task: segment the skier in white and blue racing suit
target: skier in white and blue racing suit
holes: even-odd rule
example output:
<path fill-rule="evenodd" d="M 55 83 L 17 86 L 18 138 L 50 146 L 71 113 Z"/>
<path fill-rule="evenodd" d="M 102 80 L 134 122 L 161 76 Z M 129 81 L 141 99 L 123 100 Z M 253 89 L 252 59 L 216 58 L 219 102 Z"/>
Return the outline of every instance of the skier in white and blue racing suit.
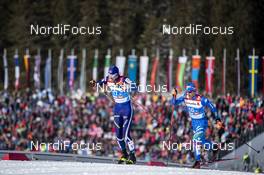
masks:
<path fill-rule="evenodd" d="M 212 150 L 213 148 L 213 153 L 216 153 L 216 149 L 218 148 L 216 143 L 214 143 L 206 139 L 206 137 L 205 133 L 208 126 L 208 121 L 205 114 L 205 107 L 208 107 L 211 111 L 217 124 L 217 128 L 221 128 L 222 124 L 220 119 L 217 114 L 217 110 L 215 107 L 207 98 L 196 93 L 196 89 L 193 83 L 188 83 L 186 87 L 186 91 L 183 94 L 183 95 L 176 99 L 177 91 L 175 88 L 173 91 L 173 97 L 171 101 L 172 105 L 178 105 L 182 103 L 186 105 L 188 113 L 192 120 L 192 129 L 194 134 L 193 137 L 194 148 L 195 158 L 196 160 L 193 166 L 193 168 L 200 168 L 201 154 L 200 149 L 198 149 L 202 146 L 207 147 L 205 148 Z M 216 156 L 215 154 L 214 157 Z"/>
<path fill-rule="evenodd" d="M 94 81 L 92 82 L 93 86 L 97 84 L 97 85 L 101 86 L 105 85 L 107 90 L 111 93 L 111 96 L 114 103 L 114 109 L 113 107 L 115 130 L 116 134 L 117 142 L 122 152 L 122 155 L 118 162 L 119 164 L 123 163 L 130 164 L 136 164 L 135 150 L 134 143 L 130 135 L 131 126 L 132 124 L 133 110 L 131 102 L 131 98 L 130 96 L 131 92 L 136 92 L 137 90 L 135 83 L 134 83 L 126 77 L 119 75 L 119 69 L 115 66 L 111 66 L 109 69 L 108 74 L 105 78 L 96 82 Z M 129 156 L 126 150 L 126 144 L 129 149 Z"/>

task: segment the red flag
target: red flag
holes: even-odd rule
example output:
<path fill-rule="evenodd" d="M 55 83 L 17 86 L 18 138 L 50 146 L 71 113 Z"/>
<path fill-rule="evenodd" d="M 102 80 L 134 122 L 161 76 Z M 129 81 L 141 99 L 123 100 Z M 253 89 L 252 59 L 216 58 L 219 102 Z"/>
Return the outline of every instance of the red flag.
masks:
<path fill-rule="evenodd" d="M 150 82 L 152 90 L 154 90 L 154 88 L 156 81 L 156 74 L 158 66 L 159 60 L 158 56 L 157 58 L 156 56 L 153 61 L 152 67 L 151 78 Z"/>
<path fill-rule="evenodd" d="M 211 56 L 207 56 L 209 57 L 206 57 L 206 92 L 210 95 L 212 95 L 213 89 L 213 77 L 214 71 L 215 57 Z"/>

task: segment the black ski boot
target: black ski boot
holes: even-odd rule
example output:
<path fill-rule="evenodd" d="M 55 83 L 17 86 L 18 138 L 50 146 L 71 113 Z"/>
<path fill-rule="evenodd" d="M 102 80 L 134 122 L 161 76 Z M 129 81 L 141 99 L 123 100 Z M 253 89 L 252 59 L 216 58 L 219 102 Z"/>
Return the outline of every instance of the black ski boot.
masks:
<path fill-rule="evenodd" d="M 123 149 L 122 154 L 122 155 L 118 161 L 118 164 L 122 164 L 127 162 L 129 159 L 128 158 L 128 154 L 125 149 L 124 151 Z"/>
<path fill-rule="evenodd" d="M 201 161 L 195 161 L 195 162 L 192 167 L 192 168 L 199 169 L 200 169 L 201 165 Z"/>
<path fill-rule="evenodd" d="M 131 152 L 129 156 L 129 158 L 126 163 L 129 164 L 136 164 L 136 160 L 135 153 L 133 152 Z"/>

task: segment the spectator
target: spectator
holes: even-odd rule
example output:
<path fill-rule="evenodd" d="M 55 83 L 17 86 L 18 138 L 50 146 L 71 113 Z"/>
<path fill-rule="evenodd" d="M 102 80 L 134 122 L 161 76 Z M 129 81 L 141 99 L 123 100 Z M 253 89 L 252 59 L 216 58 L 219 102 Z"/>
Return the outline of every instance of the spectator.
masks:
<path fill-rule="evenodd" d="M 28 92 L 24 93 L 0 96 L 0 149 L 9 150 L 30 150 L 30 141 L 48 142 L 46 143 L 69 140 L 71 143 L 102 143 L 102 150 L 75 151 L 71 149 L 63 150 L 59 150 L 50 149 L 41 151 L 65 152 L 87 155 L 117 156 L 117 146 L 114 137 L 114 128 L 111 107 L 113 104 L 103 95 L 96 96 L 91 94 L 87 94 L 81 98 L 77 98 L 69 96 L 57 96 L 48 91 L 32 93 Z M 133 119 L 132 134 L 136 144 L 136 153 L 139 158 L 147 160 L 155 159 L 166 160 L 168 156 L 170 160 L 180 163 L 188 163 L 193 160 L 193 156 L 192 152 L 187 150 L 174 151 L 169 156 L 167 150 L 162 150 L 162 142 L 168 140 L 170 129 L 172 134 L 171 137 L 172 142 L 179 143 L 189 142 L 192 136 L 190 119 L 182 106 L 177 107 L 176 111 L 172 111 L 169 103 L 165 97 L 158 95 L 147 96 L 140 93 L 135 99 L 136 103 L 142 105 L 134 105 L 134 110 L 135 114 Z M 225 124 L 225 129 L 216 131 L 214 125 L 210 112 L 205 113 L 209 119 L 209 126 L 206 136 L 217 142 L 232 142 L 236 140 L 242 142 L 246 135 L 253 132 L 257 127 L 263 127 L 263 99 L 259 98 L 252 100 L 240 97 L 233 97 L 229 94 L 228 96 L 218 96 L 215 101 L 218 112 Z M 170 128 L 171 115 L 174 118 L 172 128 Z"/>
<path fill-rule="evenodd" d="M 243 159 L 244 171 L 245 171 L 249 172 L 250 166 L 250 158 L 248 154 L 249 153 L 245 153 L 243 157 Z"/>

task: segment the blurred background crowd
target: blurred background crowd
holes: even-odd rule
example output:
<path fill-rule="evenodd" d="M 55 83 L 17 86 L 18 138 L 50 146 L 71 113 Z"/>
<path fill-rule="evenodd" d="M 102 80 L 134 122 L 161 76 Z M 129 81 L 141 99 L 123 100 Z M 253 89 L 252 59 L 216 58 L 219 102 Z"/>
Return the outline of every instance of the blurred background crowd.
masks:
<path fill-rule="evenodd" d="M 118 156 L 118 146 L 116 142 L 114 125 L 112 114 L 112 102 L 105 96 L 101 94 L 87 94 L 81 97 L 67 96 L 58 96 L 48 91 L 38 92 L 33 93 L 29 92 L 9 94 L 3 93 L 0 98 L 0 150 L 31 150 L 31 141 L 37 142 L 51 143 L 67 141 L 71 143 L 88 143 L 88 149 L 79 150 L 77 151 L 69 147 L 65 150 L 53 150 L 43 146 L 38 149 L 32 151 L 74 153 L 84 155 Z M 132 130 L 131 134 L 136 143 L 136 154 L 139 159 L 150 160 L 167 160 L 169 153 L 169 157 L 173 162 L 184 163 L 188 163 L 193 160 L 193 156 L 191 152 L 186 150 L 168 152 L 168 149 L 163 149 L 163 141 L 171 141 L 175 143 L 189 142 L 192 138 L 191 125 L 191 121 L 184 106 L 178 106 L 174 111 L 170 104 L 169 99 L 162 95 L 154 94 L 148 96 L 139 94 L 133 99 L 134 113 Z M 247 138 L 254 135 L 258 129 L 263 129 L 264 111 L 264 106 L 262 97 L 252 99 L 228 95 L 224 96 L 218 96 L 213 100 L 224 123 L 224 129 L 218 130 L 214 127 L 214 121 L 209 110 L 206 114 L 209 120 L 209 126 L 207 132 L 207 137 L 218 143 L 225 143 L 234 142 L 237 146 Z M 96 143 L 102 143 L 102 150 L 97 150 L 93 149 Z"/>

